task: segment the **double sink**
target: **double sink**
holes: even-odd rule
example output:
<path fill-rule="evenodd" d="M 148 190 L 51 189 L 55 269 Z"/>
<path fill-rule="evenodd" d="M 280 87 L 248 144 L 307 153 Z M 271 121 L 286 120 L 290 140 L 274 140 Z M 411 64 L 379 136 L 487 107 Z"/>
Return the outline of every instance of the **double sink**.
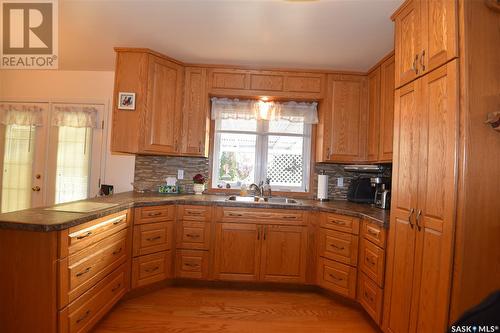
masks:
<path fill-rule="evenodd" d="M 238 202 L 257 203 L 278 204 L 299 205 L 303 204 L 299 201 L 291 198 L 283 197 L 269 197 L 247 196 L 241 196 L 233 195 L 226 198 L 226 201 Z"/>

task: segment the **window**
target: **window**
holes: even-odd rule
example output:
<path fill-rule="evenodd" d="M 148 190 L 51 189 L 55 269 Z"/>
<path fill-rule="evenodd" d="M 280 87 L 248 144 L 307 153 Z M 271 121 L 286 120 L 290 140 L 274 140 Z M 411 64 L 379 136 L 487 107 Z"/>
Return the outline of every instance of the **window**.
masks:
<path fill-rule="evenodd" d="M 243 184 L 248 185 L 269 179 L 273 190 L 286 191 L 307 192 L 309 184 L 311 141 L 311 125 L 303 122 L 291 122 L 287 120 L 228 119 L 216 119 L 215 124 L 215 132 L 212 188 L 225 188 L 228 184 L 232 188 L 239 188 Z"/>

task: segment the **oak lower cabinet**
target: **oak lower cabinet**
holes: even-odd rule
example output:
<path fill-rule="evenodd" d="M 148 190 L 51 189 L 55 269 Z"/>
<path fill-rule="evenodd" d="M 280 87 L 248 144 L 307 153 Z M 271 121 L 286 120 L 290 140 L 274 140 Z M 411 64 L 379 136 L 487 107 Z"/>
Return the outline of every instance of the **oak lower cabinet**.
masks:
<path fill-rule="evenodd" d="M 228 223 L 216 223 L 215 258 L 215 278 L 221 280 L 254 281 L 262 281 L 304 283 L 306 278 L 307 230 L 307 226 L 288 226 L 282 225 L 227 222 Z"/>
<path fill-rule="evenodd" d="M 174 230 L 175 206 L 152 206 L 136 208 L 134 212 L 134 216 L 132 262 L 131 286 L 134 288 L 142 287 L 147 285 L 165 280 L 171 277 L 173 268 L 172 247 Z"/>
<path fill-rule="evenodd" d="M 396 90 L 395 109 L 395 145 L 393 171 L 391 217 L 391 228 L 388 241 L 388 246 L 384 314 L 384 328 L 386 332 L 442 332 L 447 330 L 453 258 L 453 236 L 454 228 L 457 167 L 458 110 L 458 62 L 454 60 L 422 77 Z"/>

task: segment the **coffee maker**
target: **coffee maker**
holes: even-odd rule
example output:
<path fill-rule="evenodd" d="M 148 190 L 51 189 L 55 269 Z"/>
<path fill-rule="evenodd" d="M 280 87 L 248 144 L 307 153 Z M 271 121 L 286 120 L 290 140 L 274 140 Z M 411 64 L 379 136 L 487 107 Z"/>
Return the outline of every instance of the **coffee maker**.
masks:
<path fill-rule="evenodd" d="M 370 177 L 371 186 L 375 188 L 375 194 L 374 203 L 376 207 L 383 209 L 390 209 L 390 200 L 391 200 L 390 196 L 391 178 L 389 177 Z"/>

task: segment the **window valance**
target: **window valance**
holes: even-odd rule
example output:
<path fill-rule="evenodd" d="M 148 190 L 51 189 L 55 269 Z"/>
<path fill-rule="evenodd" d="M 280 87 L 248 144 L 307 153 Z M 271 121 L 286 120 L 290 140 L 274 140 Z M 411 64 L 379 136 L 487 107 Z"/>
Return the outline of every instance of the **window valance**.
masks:
<path fill-rule="evenodd" d="M 72 104 L 55 104 L 53 108 L 52 116 L 51 121 L 51 125 L 60 127 L 63 126 L 67 127 L 86 128 L 98 128 L 98 117 L 99 111 L 97 107 L 95 106 Z"/>
<path fill-rule="evenodd" d="M 317 106 L 317 102 L 269 102 L 258 100 L 244 100 L 224 98 L 218 98 L 214 97 L 211 99 L 212 103 L 211 117 L 213 120 L 220 119 L 238 119 L 275 120 L 283 120 L 291 122 L 300 122 L 308 124 L 314 124 L 318 123 Z"/>
<path fill-rule="evenodd" d="M 27 103 L 0 103 L 0 123 L 4 125 L 14 125 L 37 126 L 43 126 L 44 118 L 43 111 L 47 109 L 47 105 L 43 104 Z"/>

